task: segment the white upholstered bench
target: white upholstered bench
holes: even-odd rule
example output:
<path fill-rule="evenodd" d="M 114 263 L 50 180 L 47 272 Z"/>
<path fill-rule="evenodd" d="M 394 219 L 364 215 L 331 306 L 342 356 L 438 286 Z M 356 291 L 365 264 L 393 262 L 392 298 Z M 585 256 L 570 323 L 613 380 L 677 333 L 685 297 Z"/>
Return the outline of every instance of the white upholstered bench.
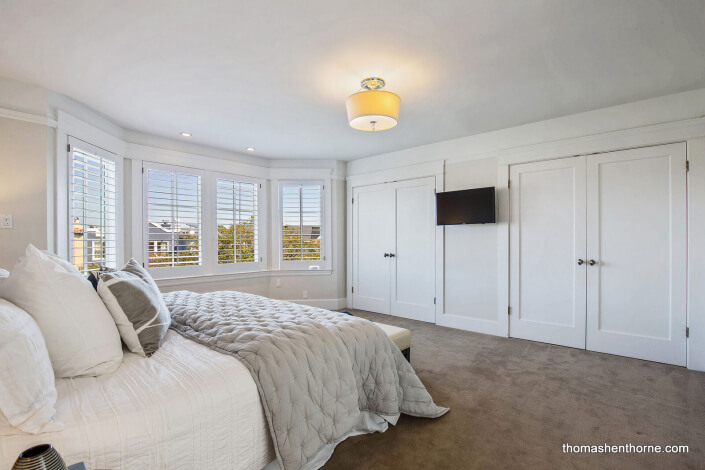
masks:
<path fill-rule="evenodd" d="M 406 329 L 390 325 L 374 322 L 376 326 L 383 330 L 401 351 L 405 358 L 410 362 L 411 332 Z"/>

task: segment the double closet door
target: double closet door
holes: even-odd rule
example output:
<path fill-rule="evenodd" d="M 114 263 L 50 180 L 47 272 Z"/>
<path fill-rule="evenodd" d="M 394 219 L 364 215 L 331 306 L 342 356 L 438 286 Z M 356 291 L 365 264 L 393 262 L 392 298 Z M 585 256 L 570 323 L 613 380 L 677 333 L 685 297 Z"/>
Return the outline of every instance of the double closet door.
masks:
<path fill-rule="evenodd" d="M 685 143 L 660 146 L 517 165 L 510 167 L 510 336 L 573 347 L 679 365 L 686 364 L 686 268 L 687 252 Z"/>
<path fill-rule="evenodd" d="M 431 177 L 353 188 L 353 286 L 352 299 L 354 308 L 429 322 L 435 322 L 435 179 Z"/>

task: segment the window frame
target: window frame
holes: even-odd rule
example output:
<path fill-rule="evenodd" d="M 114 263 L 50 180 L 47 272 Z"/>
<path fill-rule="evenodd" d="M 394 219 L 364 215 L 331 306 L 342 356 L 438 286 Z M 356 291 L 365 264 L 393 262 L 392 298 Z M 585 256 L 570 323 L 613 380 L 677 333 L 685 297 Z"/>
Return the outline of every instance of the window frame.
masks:
<path fill-rule="evenodd" d="M 73 242 L 73 174 L 74 168 L 73 151 L 77 149 L 115 163 L 115 221 L 116 269 L 121 268 L 124 264 L 124 196 L 123 173 L 123 157 L 112 152 L 71 135 L 67 135 L 66 160 L 66 213 L 66 242 L 67 258 L 74 267 Z"/>
<path fill-rule="evenodd" d="M 276 210 L 273 211 L 274 221 L 272 225 L 275 231 L 274 237 L 276 246 L 274 251 L 277 255 L 274 270 L 280 270 L 303 271 L 307 272 L 314 271 L 331 271 L 332 240 L 331 187 L 331 182 L 329 178 L 319 179 L 281 179 L 276 182 Z M 283 256 L 282 224 L 283 210 L 283 187 L 291 185 L 308 185 L 318 185 L 322 186 L 321 195 L 321 260 L 317 262 L 300 260 L 294 261 L 284 261 Z"/>
<path fill-rule="evenodd" d="M 207 178 L 209 182 L 209 202 L 211 217 L 211 234 L 208 245 L 209 249 L 208 261 L 213 265 L 209 271 L 213 274 L 225 274 L 267 271 L 267 231 L 266 190 L 266 181 L 260 178 L 252 177 L 225 172 L 207 172 Z M 257 195 L 257 225 L 258 235 L 257 239 L 258 247 L 258 258 L 255 262 L 223 264 L 218 264 L 218 237 L 217 226 L 218 218 L 217 195 L 217 179 L 225 179 L 233 181 L 255 184 Z"/>
<path fill-rule="evenodd" d="M 142 166 L 142 250 L 143 266 L 154 279 L 159 279 L 180 277 L 199 276 L 206 274 L 207 258 L 208 247 L 206 242 L 210 237 L 209 229 L 210 217 L 205 209 L 206 205 L 205 197 L 209 190 L 204 170 L 196 169 L 182 166 L 143 161 Z M 200 233 L 201 255 L 201 264 L 196 266 L 174 266 L 154 268 L 149 266 L 149 234 L 148 213 L 149 170 L 175 172 L 200 177 Z"/>

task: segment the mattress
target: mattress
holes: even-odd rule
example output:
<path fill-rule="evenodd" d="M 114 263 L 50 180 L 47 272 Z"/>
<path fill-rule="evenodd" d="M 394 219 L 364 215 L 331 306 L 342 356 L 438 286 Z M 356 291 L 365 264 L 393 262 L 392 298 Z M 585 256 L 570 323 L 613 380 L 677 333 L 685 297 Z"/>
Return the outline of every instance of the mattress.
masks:
<path fill-rule="evenodd" d="M 95 378 L 58 379 L 56 383 L 58 395 L 56 419 L 64 423 L 64 431 L 32 435 L 21 433 L 7 424 L 0 424 L 0 470 L 10 469 L 20 451 L 40 443 L 53 443 L 68 465 L 83 461 L 89 469 L 107 468 L 112 470 L 157 469 L 179 470 L 211 468 L 238 469 L 261 469 L 276 458 L 256 385 L 247 369 L 236 358 L 218 353 L 169 331 L 161 348 L 150 359 L 125 351 L 123 364 L 112 374 Z"/>

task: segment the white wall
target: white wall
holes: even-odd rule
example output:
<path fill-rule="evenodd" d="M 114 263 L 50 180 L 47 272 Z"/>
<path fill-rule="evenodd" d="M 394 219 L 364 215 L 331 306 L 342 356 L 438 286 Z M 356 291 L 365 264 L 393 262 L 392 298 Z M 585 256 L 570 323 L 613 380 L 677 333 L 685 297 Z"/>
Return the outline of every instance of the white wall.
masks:
<path fill-rule="evenodd" d="M 9 269 L 13 267 L 29 242 L 41 249 L 48 248 L 47 202 L 48 198 L 47 171 L 47 154 L 49 141 L 53 134 L 51 129 L 42 125 L 12 119 L 0 118 L 0 213 L 13 215 L 13 229 L 0 229 L 0 268 Z"/>
<path fill-rule="evenodd" d="M 13 229 L 0 229 L 0 268 L 9 269 L 15 264 L 29 242 L 44 250 L 49 247 L 48 232 L 52 229 L 48 225 L 49 218 L 48 207 L 51 203 L 48 192 L 49 186 L 49 165 L 48 154 L 54 148 L 51 144 L 54 133 L 53 129 L 45 125 L 41 120 L 47 113 L 47 91 L 42 88 L 0 77 L 0 109 L 22 113 L 27 113 L 28 117 L 36 116 L 36 122 L 0 117 L 0 213 L 13 215 Z"/>
<path fill-rule="evenodd" d="M 690 171 L 688 175 L 688 221 L 689 227 L 688 242 L 689 258 L 688 289 L 688 322 L 690 330 L 688 357 L 688 368 L 700 370 L 705 370 L 705 138 L 699 138 L 688 141 L 688 157 L 690 164 Z"/>
<path fill-rule="evenodd" d="M 444 294 L 446 315 L 454 315 L 467 318 L 495 322 L 497 315 L 497 224 L 486 224 L 482 225 L 445 226 L 445 287 Z M 495 158 L 446 164 L 445 170 L 445 190 L 450 191 L 491 186 L 495 186 L 497 179 L 497 162 Z"/>
<path fill-rule="evenodd" d="M 437 312 L 437 322 L 449 326 L 498 335 L 507 335 L 508 254 L 506 217 L 507 199 L 506 180 L 510 164 L 672 142 L 687 141 L 691 168 L 688 178 L 689 241 L 689 275 L 688 322 L 690 329 L 688 344 L 688 368 L 705 370 L 705 220 L 705 107 L 705 89 L 701 89 L 614 107 L 399 151 L 349 162 L 347 172 L 350 181 L 379 173 L 397 172 L 429 162 L 444 162 L 445 190 L 455 190 L 497 185 L 499 216 L 497 225 L 444 227 L 445 243 L 438 262 L 444 265 L 442 280 L 444 301 L 441 312 Z"/>

